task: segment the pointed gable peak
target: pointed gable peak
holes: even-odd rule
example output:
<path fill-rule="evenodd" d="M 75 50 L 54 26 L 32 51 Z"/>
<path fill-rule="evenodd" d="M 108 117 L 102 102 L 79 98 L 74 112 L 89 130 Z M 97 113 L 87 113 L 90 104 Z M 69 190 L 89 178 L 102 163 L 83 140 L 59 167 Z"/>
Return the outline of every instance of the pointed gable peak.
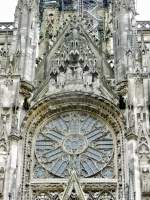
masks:
<path fill-rule="evenodd" d="M 63 194 L 62 200 L 67 200 L 71 198 L 68 198 L 72 195 L 73 194 L 71 193 L 76 194 L 77 197 L 81 200 L 86 200 L 84 193 L 80 184 L 78 178 L 76 174 L 76 171 L 73 169 L 71 173 L 71 176 L 66 187 L 65 191 L 64 192 L 64 196 Z"/>
<path fill-rule="evenodd" d="M 146 51 L 148 51 L 148 50 L 145 43 L 143 33 L 141 30 L 141 51 L 143 55 L 144 53 L 145 55 Z"/>

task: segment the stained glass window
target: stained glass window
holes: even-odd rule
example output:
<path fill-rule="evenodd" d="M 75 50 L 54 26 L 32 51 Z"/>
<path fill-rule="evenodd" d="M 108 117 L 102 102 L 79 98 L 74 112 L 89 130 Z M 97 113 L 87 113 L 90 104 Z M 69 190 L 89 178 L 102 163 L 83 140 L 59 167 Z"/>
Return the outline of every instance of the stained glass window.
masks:
<path fill-rule="evenodd" d="M 58 177 L 64 177 L 69 176 L 69 174 L 74 168 L 78 174 L 82 177 L 88 177 L 95 176 L 100 173 L 100 176 L 104 178 L 110 178 L 114 177 L 114 148 L 113 139 L 111 134 L 107 126 L 98 119 L 90 115 L 81 113 L 76 113 L 72 114 L 70 113 L 53 119 L 49 121 L 39 133 L 36 140 L 36 148 L 35 152 L 38 165 L 34 169 L 34 178 L 47 178 L 48 174 L 52 174 Z"/>

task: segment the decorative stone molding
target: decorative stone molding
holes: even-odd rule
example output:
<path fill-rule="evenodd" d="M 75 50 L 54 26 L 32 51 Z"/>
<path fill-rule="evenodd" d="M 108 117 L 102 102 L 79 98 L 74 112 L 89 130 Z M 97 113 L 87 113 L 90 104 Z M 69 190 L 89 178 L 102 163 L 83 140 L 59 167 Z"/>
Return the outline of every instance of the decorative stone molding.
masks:
<path fill-rule="evenodd" d="M 20 92 L 20 94 L 24 95 L 26 97 L 30 97 L 31 93 L 32 92 L 34 88 L 33 85 L 32 85 L 29 83 L 25 81 L 21 81 Z"/>
<path fill-rule="evenodd" d="M 12 85 L 13 83 L 12 74 L 13 73 L 9 72 L 5 81 L 4 80 L 4 84 L 8 86 L 8 85 Z"/>
<path fill-rule="evenodd" d="M 17 134 L 13 133 L 12 133 L 8 136 L 8 140 L 11 141 L 19 141 L 22 137 Z"/>
<path fill-rule="evenodd" d="M 133 133 L 131 129 L 127 130 L 130 131 L 126 133 L 125 136 L 128 141 L 133 140 L 137 141 L 138 137 L 138 136 L 134 134 L 136 133 Z"/>
<path fill-rule="evenodd" d="M 39 101 L 33 104 L 27 113 L 25 119 L 24 117 L 23 123 L 21 129 L 22 134 L 25 133 L 24 138 L 25 136 L 26 150 L 24 156 L 25 161 L 24 170 L 25 175 L 23 178 L 23 188 L 28 191 L 30 186 L 31 174 L 28 173 L 31 171 L 31 164 L 28 165 L 28 159 L 32 159 L 27 155 L 31 154 L 32 148 L 32 139 L 34 135 L 39 129 L 42 125 L 42 124 L 50 119 L 50 116 L 59 115 L 57 114 L 65 113 L 69 111 L 81 111 L 86 113 L 90 113 L 100 118 L 106 122 L 110 127 L 112 131 L 118 139 L 120 148 L 118 148 L 117 167 L 120 171 L 118 171 L 119 175 L 118 190 L 120 190 L 120 196 L 124 195 L 122 191 L 125 184 L 123 182 L 124 178 L 122 166 L 124 161 L 124 152 L 122 144 L 122 137 L 123 139 L 122 130 L 123 125 L 124 127 L 124 122 L 122 122 L 123 117 L 118 117 L 121 116 L 119 109 L 109 101 L 104 101 L 104 98 L 95 97 L 91 97 L 91 95 L 81 92 L 77 93 L 72 91 L 71 93 L 67 93 L 48 96 L 45 97 Z M 36 183 L 35 186 L 36 188 Z"/>
<path fill-rule="evenodd" d="M 126 96 L 127 92 L 127 83 L 128 85 L 127 81 L 123 81 L 123 82 L 117 84 L 116 87 L 116 91 L 123 96 Z"/>

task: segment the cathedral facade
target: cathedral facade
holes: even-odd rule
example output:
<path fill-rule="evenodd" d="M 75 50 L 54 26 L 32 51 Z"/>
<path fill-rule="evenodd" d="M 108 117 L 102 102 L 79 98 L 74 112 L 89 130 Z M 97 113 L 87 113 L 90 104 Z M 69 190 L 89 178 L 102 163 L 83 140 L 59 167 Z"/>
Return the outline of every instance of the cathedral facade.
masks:
<path fill-rule="evenodd" d="M 142 22 L 136 21 L 136 8 L 134 0 L 40 0 L 19 0 L 15 12 L 15 18 L 13 23 L 0 23 L 0 119 L 0 200 L 150 200 L 150 64 L 150 21 Z"/>

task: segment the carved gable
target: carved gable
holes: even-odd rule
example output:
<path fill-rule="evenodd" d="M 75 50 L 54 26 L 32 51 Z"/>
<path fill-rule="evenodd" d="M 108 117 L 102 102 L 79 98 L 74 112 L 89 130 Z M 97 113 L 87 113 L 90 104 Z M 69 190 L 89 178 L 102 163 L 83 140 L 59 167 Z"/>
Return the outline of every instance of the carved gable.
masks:
<path fill-rule="evenodd" d="M 106 60 L 102 52 L 97 48 L 88 35 L 82 26 L 82 22 L 79 17 L 74 14 L 66 30 L 62 36 L 58 40 L 45 58 L 46 60 L 45 64 L 46 72 L 46 80 L 40 84 L 36 93 L 35 94 L 35 98 L 40 98 L 44 95 L 57 94 L 63 92 L 81 91 L 86 93 L 87 92 L 94 95 L 102 96 L 112 101 L 116 102 L 116 96 L 112 89 L 110 85 L 109 86 L 103 77 L 107 77 L 110 83 L 113 79 L 114 80 L 112 71 L 111 67 L 107 64 Z M 40 74 L 44 67 L 41 66 L 37 74 Z M 39 90 L 41 91 L 39 94 Z"/>

